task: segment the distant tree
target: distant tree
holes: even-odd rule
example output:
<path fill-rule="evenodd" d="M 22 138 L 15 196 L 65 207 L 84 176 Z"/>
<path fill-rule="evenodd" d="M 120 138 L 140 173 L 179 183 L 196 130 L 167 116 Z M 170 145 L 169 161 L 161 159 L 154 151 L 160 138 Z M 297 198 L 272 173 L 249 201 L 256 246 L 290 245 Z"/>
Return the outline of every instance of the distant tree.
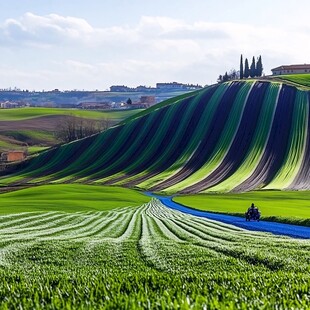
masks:
<path fill-rule="evenodd" d="M 128 98 L 126 102 L 129 106 L 130 104 L 131 106 L 132 102 L 131 98 Z"/>
<path fill-rule="evenodd" d="M 227 82 L 229 79 L 228 74 L 229 73 L 225 72 L 225 76 L 224 74 L 222 81 L 224 82 Z"/>
<path fill-rule="evenodd" d="M 241 53 L 240 62 L 240 79 L 243 79 L 244 72 L 243 69 L 244 71 L 243 66 L 243 57 Z"/>
<path fill-rule="evenodd" d="M 109 119 L 104 119 L 100 121 L 88 119 L 80 118 L 72 115 L 66 117 L 60 122 L 56 125 L 54 134 L 57 139 L 65 143 L 67 143 L 75 140 L 84 138 L 100 132 L 106 129 L 111 125 Z"/>
<path fill-rule="evenodd" d="M 258 58 L 256 65 L 256 76 L 261 77 L 263 72 L 263 68 L 261 54 Z"/>
<path fill-rule="evenodd" d="M 246 78 L 248 78 L 250 75 L 250 71 L 247 57 L 245 60 L 245 64 L 243 77 Z"/>
<path fill-rule="evenodd" d="M 218 79 L 217 80 L 218 83 L 227 82 L 227 81 L 239 79 L 240 75 L 240 72 L 235 70 L 236 69 L 231 69 L 228 74 L 226 71 L 224 75 L 219 75 Z"/>
<path fill-rule="evenodd" d="M 234 70 L 236 69 L 231 69 L 228 75 L 228 80 L 234 80 L 239 78 L 240 76 L 240 75 L 239 71 Z"/>
<path fill-rule="evenodd" d="M 256 70 L 255 59 L 253 55 L 252 62 L 250 67 L 250 71 L 249 73 L 251 78 L 255 77 L 256 75 Z"/>

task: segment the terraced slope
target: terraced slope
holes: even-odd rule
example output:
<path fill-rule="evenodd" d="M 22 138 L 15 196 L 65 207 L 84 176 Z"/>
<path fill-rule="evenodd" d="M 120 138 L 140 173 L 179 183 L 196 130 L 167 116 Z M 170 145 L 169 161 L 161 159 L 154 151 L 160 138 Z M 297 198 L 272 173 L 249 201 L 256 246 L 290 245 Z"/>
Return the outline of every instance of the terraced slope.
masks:
<path fill-rule="evenodd" d="M 191 193 L 212 191 L 223 192 L 233 191 L 238 192 L 260 189 L 310 189 L 310 110 L 309 106 L 310 92 L 298 89 L 290 85 L 265 81 L 234 81 L 222 84 L 210 86 L 198 92 L 174 99 L 128 121 L 101 134 L 62 146 L 52 151 L 44 153 L 29 162 L 25 168 L 17 174 L 0 180 L 3 184 L 14 183 L 49 183 L 78 182 L 127 186 L 157 191 Z"/>

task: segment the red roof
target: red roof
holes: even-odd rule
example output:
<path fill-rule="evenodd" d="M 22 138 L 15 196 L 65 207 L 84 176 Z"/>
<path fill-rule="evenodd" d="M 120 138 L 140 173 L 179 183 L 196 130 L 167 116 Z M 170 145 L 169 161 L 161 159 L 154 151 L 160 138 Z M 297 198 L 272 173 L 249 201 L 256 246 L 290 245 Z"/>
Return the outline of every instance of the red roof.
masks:
<path fill-rule="evenodd" d="M 271 69 L 271 71 L 286 70 L 297 70 L 310 69 L 310 64 L 299 64 L 295 65 L 284 65 L 277 67 L 273 69 Z"/>

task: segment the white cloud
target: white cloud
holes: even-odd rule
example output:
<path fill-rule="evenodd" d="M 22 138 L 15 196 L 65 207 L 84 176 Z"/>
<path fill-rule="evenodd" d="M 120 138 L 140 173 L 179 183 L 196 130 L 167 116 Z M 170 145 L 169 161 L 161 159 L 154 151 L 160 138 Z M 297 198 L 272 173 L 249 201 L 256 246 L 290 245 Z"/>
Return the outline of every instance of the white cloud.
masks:
<path fill-rule="evenodd" d="M 142 16 L 135 25 L 116 25 L 112 27 L 94 27 L 84 19 L 53 14 L 43 16 L 27 13 L 18 19 L 7 19 L 0 27 L 0 37 L 2 49 L 10 48 L 11 65 L 10 82 L 15 85 L 14 72 L 28 72 L 25 63 L 35 62 L 34 76 L 29 76 L 28 84 L 32 80 L 42 88 L 50 82 L 56 88 L 76 88 L 81 86 L 101 89 L 116 83 L 132 85 L 140 84 L 153 85 L 158 81 L 177 81 L 206 84 L 216 80 L 217 76 L 233 68 L 238 69 L 240 53 L 250 59 L 254 56 L 262 55 L 266 74 L 269 74 L 272 67 L 291 62 L 309 62 L 310 51 L 308 46 L 309 38 L 308 32 L 284 25 L 280 27 L 263 26 L 257 27 L 248 24 L 199 21 L 190 23 L 180 19 L 158 16 Z M 16 79 L 22 84 L 26 84 L 22 79 L 23 74 L 16 73 Z M 44 78 L 38 80 L 36 77 L 44 74 Z M 43 54 L 42 47 L 47 51 Z M 63 83 L 63 87 L 56 84 Z M 17 70 L 14 66 L 19 66 Z"/>
<path fill-rule="evenodd" d="M 97 68 L 93 65 L 86 63 L 78 61 L 72 60 L 68 60 L 67 59 L 66 64 L 69 68 L 72 68 L 77 71 L 84 71 L 86 70 L 90 72 L 94 72 L 96 69 Z"/>
<path fill-rule="evenodd" d="M 27 13 L 18 20 L 11 19 L 7 19 L 4 23 L 1 28 L 3 36 L 9 43 L 16 42 L 20 44 L 34 44 L 50 45 L 62 43 L 69 41 L 70 42 L 80 40 L 84 40 L 95 31 L 85 20 L 72 17 L 65 17 L 54 14 L 43 16 L 39 16 L 32 13 Z"/>

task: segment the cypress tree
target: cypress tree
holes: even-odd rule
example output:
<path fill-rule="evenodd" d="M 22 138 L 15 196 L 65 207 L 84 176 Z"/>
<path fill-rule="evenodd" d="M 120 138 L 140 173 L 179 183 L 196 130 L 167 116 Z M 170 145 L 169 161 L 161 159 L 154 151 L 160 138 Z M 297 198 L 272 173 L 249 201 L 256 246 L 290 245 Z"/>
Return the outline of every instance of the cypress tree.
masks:
<path fill-rule="evenodd" d="M 251 78 L 255 77 L 256 75 L 256 74 L 255 70 L 256 72 L 255 59 L 253 55 L 252 62 L 250 67 L 250 71 L 249 73 Z"/>
<path fill-rule="evenodd" d="M 240 62 L 240 79 L 243 79 L 244 74 L 243 71 L 243 57 L 241 53 Z"/>
<path fill-rule="evenodd" d="M 259 77 L 263 76 L 262 75 L 263 70 L 262 59 L 260 55 L 257 61 L 256 68 L 256 75 Z"/>
<path fill-rule="evenodd" d="M 243 77 L 246 78 L 248 78 L 250 74 L 249 71 L 249 67 L 248 60 L 246 57 L 245 61 L 245 65 Z"/>

